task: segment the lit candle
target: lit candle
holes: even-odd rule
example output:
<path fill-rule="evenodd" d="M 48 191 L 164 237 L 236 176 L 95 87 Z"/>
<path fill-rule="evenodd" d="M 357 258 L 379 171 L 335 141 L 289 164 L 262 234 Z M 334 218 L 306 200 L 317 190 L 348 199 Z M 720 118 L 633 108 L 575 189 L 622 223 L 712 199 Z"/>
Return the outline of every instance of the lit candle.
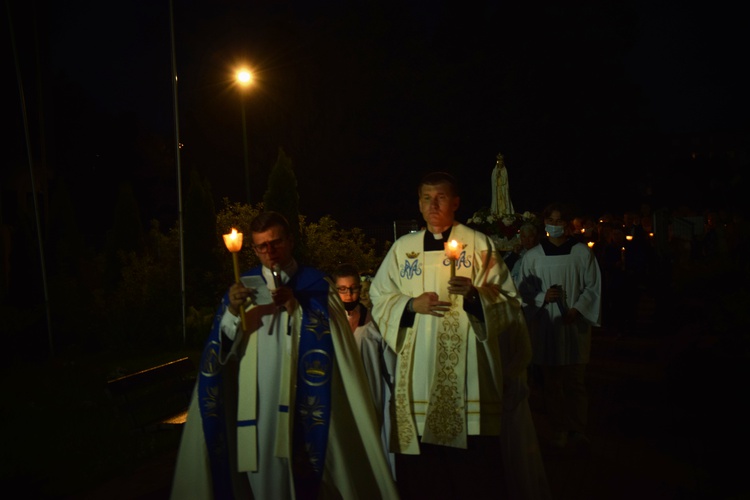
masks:
<path fill-rule="evenodd" d="M 449 242 L 445 244 L 445 251 L 450 260 L 450 264 L 451 278 L 455 277 L 455 266 L 456 262 L 460 256 L 461 251 L 463 247 L 457 242 L 458 241 L 454 239 Z"/>
<path fill-rule="evenodd" d="M 240 278 L 238 258 L 238 254 L 242 247 L 243 239 L 243 234 L 238 232 L 233 227 L 231 233 L 223 235 L 224 242 L 228 250 L 232 253 L 234 270 L 235 280 L 236 283 L 240 283 Z M 243 331 L 246 331 L 246 324 L 244 306 L 240 309 L 240 316 L 241 318 Z"/>

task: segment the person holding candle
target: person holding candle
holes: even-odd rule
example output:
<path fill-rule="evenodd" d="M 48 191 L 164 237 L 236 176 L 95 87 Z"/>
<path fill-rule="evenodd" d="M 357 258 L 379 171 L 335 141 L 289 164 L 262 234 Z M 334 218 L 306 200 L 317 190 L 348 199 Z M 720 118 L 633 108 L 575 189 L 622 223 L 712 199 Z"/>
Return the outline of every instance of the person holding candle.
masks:
<path fill-rule="evenodd" d="M 456 179 L 446 172 L 433 172 L 423 177 L 418 187 L 419 209 L 426 223 L 426 230 L 401 236 L 393 244 L 371 283 L 370 292 L 373 318 L 386 342 L 398 355 L 394 390 L 391 450 L 396 453 L 396 474 L 402 498 L 502 498 L 502 463 L 500 441 L 504 381 L 525 372 L 531 352 L 519 296 L 508 269 L 498 257 L 491 238 L 457 222 L 455 216 L 460 200 Z M 505 366 L 500 357 L 501 336 L 513 340 L 513 356 Z M 454 240 L 458 243 L 458 254 L 446 253 L 446 244 Z"/>
<path fill-rule="evenodd" d="M 287 220 L 277 212 L 262 212 L 251 222 L 252 246 L 261 263 L 243 275 L 240 283 L 233 284 L 223 299 L 202 356 L 200 372 L 179 447 L 171 495 L 173 499 L 194 498 L 264 498 L 283 499 L 352 498 L 397 498 L 398 494 L 382 449 L 379 423 L 369 393 L 366 376 L 338 292 L 322 271 L 299 264 L 292 256 L 294 242 Z M 246 326 L 243 330 L 240 314 L 244 314 Z"/>
<path fill-rule="evenodd" d="M 585 433 L 587 422 L 587 394 L 584 374 L 590 355 L 592 326 L 599 326 L 601 315 L 601 271 L 593 251 L 586 245 L 578 241 L 572 234 L 570 210 L 563 204 L 553 203 L 544 208 L 543 215 L 547 237 L 541 240 L 540 244 L 528 250 L 521 262 L 519 290 L 526 305 L 529 323 L 533 349 L 533 363 L 541 368 L 545 406 L 553 434 L 550 441 L 551 447 L 564 448 L 570 439 L 577 444 L 588 445 L 589 440 Z"/>

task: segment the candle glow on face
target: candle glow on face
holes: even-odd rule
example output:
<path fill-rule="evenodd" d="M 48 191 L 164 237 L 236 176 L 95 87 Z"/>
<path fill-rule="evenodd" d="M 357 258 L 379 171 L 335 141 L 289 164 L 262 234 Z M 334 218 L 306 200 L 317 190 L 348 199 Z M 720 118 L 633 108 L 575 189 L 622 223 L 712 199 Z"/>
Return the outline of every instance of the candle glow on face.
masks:
<path fill-rule="evenodd" d="M 241 250 L 243 241 L 243 234 L 238 232 L 233 227 L 231 233 L 223 235 L 224 242 L 228 250 L 233 253 L 239 252 Z"/>

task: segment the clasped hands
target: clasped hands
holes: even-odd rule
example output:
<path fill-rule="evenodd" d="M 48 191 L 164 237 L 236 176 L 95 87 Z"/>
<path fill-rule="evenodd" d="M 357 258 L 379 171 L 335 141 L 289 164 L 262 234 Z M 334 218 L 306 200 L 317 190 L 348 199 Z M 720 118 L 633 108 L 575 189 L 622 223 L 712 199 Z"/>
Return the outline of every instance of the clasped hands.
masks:
<path fill-rule="evenodd" d="M 545 291 L 545 303 L 553 303 L 565 300 L 565 292 L 562 287 L 556 286 L 552 286 Z M 575 323 L 581 315 L 577 309 L 573 308 L 568 308 L 562 319 L 562 324 L 569 325 Z"/>
<path fill-rule="evenodd" d="M 443 317 L 445 312 L 450 311 L 451 301 L 441 301 L 438 294 L 434 292 L 425 292 L 412 300 L 412 309 L 417 313 L 431 315 L 438 317 Z M 460 295 L 465 298 L 473 296 L 476 292 L 471 279 L 466 277 L 456 276 L 449 280 L 448 292 L 451 294 Z"/>

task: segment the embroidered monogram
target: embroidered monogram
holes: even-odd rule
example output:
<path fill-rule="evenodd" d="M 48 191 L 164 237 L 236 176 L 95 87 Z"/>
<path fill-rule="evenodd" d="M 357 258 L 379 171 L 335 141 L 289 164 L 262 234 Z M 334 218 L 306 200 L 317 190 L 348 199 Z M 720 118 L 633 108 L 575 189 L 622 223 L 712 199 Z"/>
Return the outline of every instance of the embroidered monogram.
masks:
<path fill-rule="evenodd" d="M 307 331 L 314 333 L 319 342 L 325 334 L 330 336 L 330 328 L 327 317 L 323 311 L 319 310 L 310 311 L 309 322 L 306 328 Z"/>
<path fill-rule="evenodd" d="M 456 269 L 458 272 L 462 267 L 468 269 L 472 267 L 471 257 L 467 256 L 466 251 L 462 251 L 459 258 L 455 261 Z M 446 257 L 443 261 L 443 266 L 450 266 L 451 262 L 450 258 Z"/>
<path fill-rule="evenodd" d="M 415 276 L 418 276 L 422 274 L 422 269 L 418 259 L 411 262 L 407 261 L 404 262 L 404 265 L 400 272 L 400 275 L 402 278 L 411 279 Z"/>

